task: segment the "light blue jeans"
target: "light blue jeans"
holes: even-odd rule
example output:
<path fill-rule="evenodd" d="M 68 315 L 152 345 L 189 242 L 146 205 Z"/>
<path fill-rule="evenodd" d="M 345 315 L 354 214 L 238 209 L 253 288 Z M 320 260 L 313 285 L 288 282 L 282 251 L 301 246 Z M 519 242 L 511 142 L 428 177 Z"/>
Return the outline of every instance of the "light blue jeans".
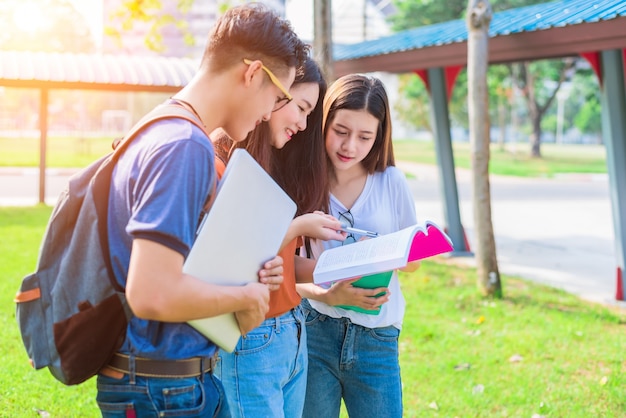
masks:
<path fill-rule="evenodd" d="M 299 418 L 302 414 L 306 385 L 307 359 L 306 332 L 302 310 L 299 306 L 280 316 L 265 320 L 261 325 L 240 339 L 232 354 L 220 349 L 215 374 L 222 382 L 232 416 L 253 418 L 272 417 Z"/>
<path fill-rule="evenodd" d="M 351 418 L 373 417 L 402 418 L 402 392 L 398 350 L 399 330 L 393 326 L 372 329 L 353 324 L 348 318 L 337 319 L 321 314 L 304 301 L 302 304 L 306 317 L 307 341 L 309 356 L 308 377 L 304 412 L 303 416 L 307 418 L 339 418 L 342 397 L 348 413 Z"/>
<path fill-rule="evenodd" d="M 104 418 L 125 418 L 130 416 L 139 418 L 174 417 L 215 417 L 226 418 L 230 416 L 221 383 L 211 373 L 207 373 L 202 376 L 187 378 L 148 378 L 139 376 L 135 376 L 135 383 L 131 385 L 128 373 L 121 380 L 101 375 L 97 376 L 97 403 Z"/>

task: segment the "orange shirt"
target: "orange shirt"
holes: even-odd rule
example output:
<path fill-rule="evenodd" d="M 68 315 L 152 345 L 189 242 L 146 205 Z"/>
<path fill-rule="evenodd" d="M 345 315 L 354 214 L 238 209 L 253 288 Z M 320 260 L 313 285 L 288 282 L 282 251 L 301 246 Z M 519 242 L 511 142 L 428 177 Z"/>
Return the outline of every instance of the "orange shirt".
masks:
<path fill-rule="evenodd" d="M 299 304 L 302 299 L 296 290 L 295 265 L 294 257 L 296 249 L 299 245 L 300 238 L 296 238 L 289 243 L 279 254 L 284 259 L 283 270 L 283 282 L 278 290 L 270 292 L 269 310 L 265 318 L 270 318 L 279 316 L 287 312 Z"/>
<path fill-rule="evenodd" d="M 266 319 L 279 316 L 287 312 L 299 304 L 301 300 L 300 295 L 296 291 L 295 262 L 294 258 L 296 249 L 301 245 L 301 240 L 297 238 L 286 245 L 286 246 L 279 254 L 283 259 L 283 282 L 278 290 L 270 292 L 269 312 L 266 315 Z M 226 166 L 220 158 L 216 156 L 215 160 L 216 170 L 219 178 L 221 178 L 225 170 Z"/>

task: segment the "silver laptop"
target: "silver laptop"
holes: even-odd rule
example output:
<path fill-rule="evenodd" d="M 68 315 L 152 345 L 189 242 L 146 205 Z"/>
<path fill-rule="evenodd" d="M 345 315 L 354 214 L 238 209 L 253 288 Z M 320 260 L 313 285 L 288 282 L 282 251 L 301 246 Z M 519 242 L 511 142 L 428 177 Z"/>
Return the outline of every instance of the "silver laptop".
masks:
<path fill-rule="evenodd" d="M 258 272 L 264 263 L 276 256 L 289 226 L 296 212 L 296 205 L 282 189 L 244 149 L 236 149 L 227 165 L 225 172 L 218 186 L 215 200 L 210 210 L 199 228 L 196 240 L 184 264 L 183 272 L 214 284 L 239 286 L 258 280 Z M 204 319 L 189 321 L 189 324 L 221 348 L 229 352 L 233 351 L 241 335 L 234 314 L 226 314 Z"/>

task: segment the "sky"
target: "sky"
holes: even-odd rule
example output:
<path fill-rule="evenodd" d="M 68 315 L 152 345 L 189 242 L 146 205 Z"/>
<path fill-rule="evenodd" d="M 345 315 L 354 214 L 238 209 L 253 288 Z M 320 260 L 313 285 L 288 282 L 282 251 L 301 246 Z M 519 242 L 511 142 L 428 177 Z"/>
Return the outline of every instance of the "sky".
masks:
<path fill-rule="evenodd" d="M 94 37 L 95 42 L 98 47 L 102 46 L 103 22 L 102 15 L 103 6 L 101 0 L 68 0 L 74 7 L 77 11 L 83 15 L 92 31 L 95 36 Z"/>

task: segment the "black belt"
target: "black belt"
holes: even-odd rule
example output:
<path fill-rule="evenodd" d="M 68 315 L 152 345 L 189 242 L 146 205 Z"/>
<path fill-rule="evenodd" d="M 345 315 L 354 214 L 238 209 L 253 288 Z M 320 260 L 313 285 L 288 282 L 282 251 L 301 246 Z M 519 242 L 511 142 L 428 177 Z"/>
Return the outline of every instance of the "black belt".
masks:
<path fill-rule="evenodd" d="M 212 357 L 196 357 L 180 360 L 156 360 L 138 357 L 134 357 L 135 369 L 135 375 L 147 377 L 194 377 L 213 371 L 217 355 Z M 124 354 L 115 353 L 112 359 L 107 366 L 121 373 L 130 374 L 129 356 Z"/>

